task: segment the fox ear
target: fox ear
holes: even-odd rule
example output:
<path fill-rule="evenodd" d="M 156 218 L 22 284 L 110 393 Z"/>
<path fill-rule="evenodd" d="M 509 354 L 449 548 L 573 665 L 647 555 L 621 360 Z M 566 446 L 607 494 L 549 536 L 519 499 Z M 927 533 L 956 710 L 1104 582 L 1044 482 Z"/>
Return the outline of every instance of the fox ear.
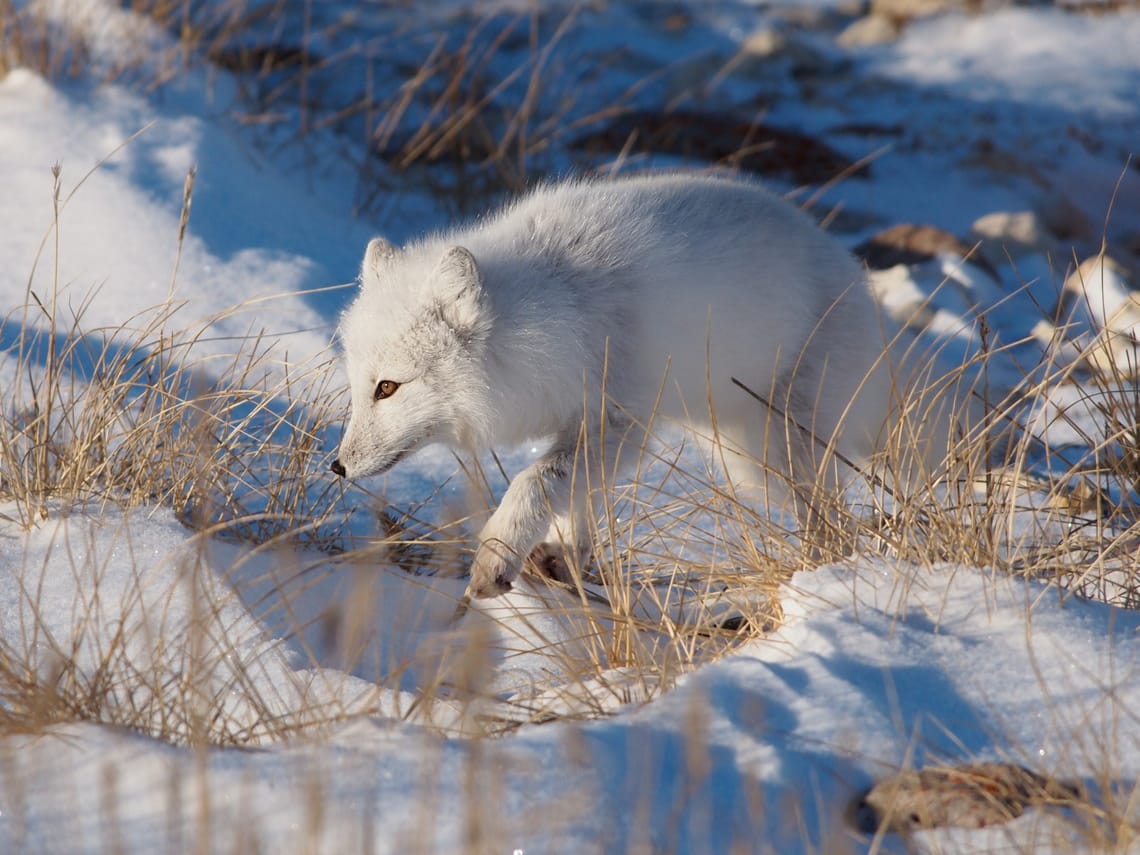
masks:
<path fill-rule="evenodd" d="M 368 242 L 362 266 L 362 273 L 370 269 L 375 269 L 395 257 L 397 251 L 394 245 L 382 237 L 375 237 Z"/>
<path fill-rule="evenodd" d="M 452 329 L 464 336 L 471 336 L 484 329 L 489 320 L 481 276 L 476 260 L 470 251 L 460 246 L 454 246 L 446 252 L 436 270 L 438 309 L 440 316 Z"/>
<path fill-rule="evenodd" d="M 438 273 L 443 277 L 459 284 L 464 288 L 480 285 L 480 274 L 477 263 L 472 253 L 463 246 L 452 246 L 444 255 L 438 267 Z"/>

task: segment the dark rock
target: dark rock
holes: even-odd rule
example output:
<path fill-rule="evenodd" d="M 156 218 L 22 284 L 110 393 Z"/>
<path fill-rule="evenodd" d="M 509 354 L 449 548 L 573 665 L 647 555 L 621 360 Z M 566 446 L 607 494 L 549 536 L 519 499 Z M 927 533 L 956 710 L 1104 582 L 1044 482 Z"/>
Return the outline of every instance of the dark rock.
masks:
<path fill-rule="evenodd" d="M 881 830 L 900 832 L 950 827 L 981 828 L 1015 819 L 1032 806 L 1070 804 L 1081 799 L 1076 786 L 1046 777 L 1014 764 L 992 762 L 959 766 L 904 771 L 877 783 L 851 804 L 848 818 L 860 830 L 871 835 Z"/>
<path fill-rule="evenodd" d="M 229 46 L 215 49 L 209 52 L 209 61 L 227 70 L 238 73 L 251 72 L 261 73 L 319 63 L 321 58 L 314 55 L 302 47 L 280 44 Z"/>
<path fill-rule="evenodd" d="M 924 263 L 941 254 L 952 254 L 967 260 L 989 275 L 995 281 L 1000 281 L 1000 277 L 991 263 L 971 246 L 949 232 L 936 226 L 928 225 L 900 224 L 880 232 L 853 249 L 854 254 L 874 270 L 885 270 L 900 264 L 910 265 Z"/>
<path fill-rule="evenodd" d="M 869 165 L 856 163 L 814 137 L 801 132 L 699 111 L 680 111 L 665 113 L 642 110 L 620 116 L 602 128 L 579 137 L 571 143 L 572 147 L 592 154 L 651 153 L 689 158 L 802 184 L 823 183 L 845 173 L 860 177 L 869 176 Z"/>

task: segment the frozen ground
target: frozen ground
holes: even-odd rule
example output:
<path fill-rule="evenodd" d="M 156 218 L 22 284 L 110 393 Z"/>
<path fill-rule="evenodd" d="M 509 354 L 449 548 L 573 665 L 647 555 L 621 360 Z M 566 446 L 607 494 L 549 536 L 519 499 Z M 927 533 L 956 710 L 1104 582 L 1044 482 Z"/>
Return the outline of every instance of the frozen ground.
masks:
<path fill-rule="evenodd" d="M 264 639 L 255 622 L 214 584 L 201 597 L 216 609 L 232 648 L 208 665 L 236 737 L 268 716 L 294 717 L 332 697 L 357 698 L 375 712 L 336 727 L 250 748 L 185 749 L 106 725 L 78 723 L 52 728 L 50 734 L 5 738 L 0 839 L 7 851 L 76 852 L 187 850 L 328 851 L 719 852 L 746 843 L 757 851 L 790 852 L 854 842 L 843 821 L 848 801 L 876 779 L 904 765 L 967 757 L 1009 760 L 1082 782 L 1095 792 L 1108 772 L 1126 789 L 1138 774 L 1135 710 L 1140 701 L 1137 617 L 1098 603 L 1063 602 L 1047 586 L 996 579 L 975 568 L 947 567 L 937 571 L 870 563 L 798 574 L 786 588 L 786 623 L 772 636 L 683 678 L 672 692 L 642 708 L 624 708 L 599 721 L 531 726 L 496 741 L 451 739 L 405 720 L 412 696 L 384 693 L 335 672 L 300 669 L 295 645 Z M 31 631 L 25 584 L 38 584 L 40 650 L 71 633 L 78 599 L 99 596 L 112 615 L 128 599 L 134 617 L 171 640 L 188 605 L 180 591 L 188 578 L 175 572 L 190 535 L 165 515 L 125 520 L 110 513 L 99 520 L 75 517 L 63 533 L 49 525 L 4 559 L 1 613 L 7 633 Z M 915 845 L 935 852 L 1069 852 L 1081 848 L 1083 817 L 1064 811 L 1032 810 L 1006 827 L 921 833 Z M 141 623 L 114 667 L 146 674 L 156 667 Z M 103 569 L 98 581 L 75 579 L 58 555 L 65 545 L 78 562 L 89 556 Z M 231 565 L 232 554 L 203 558 L 205 579 Z M 153 617 L 155 603 L 166 603 L 165 628 Z M 436 724 L 455 725 L 447 710 L 435 710 Z M 243 708 L 240 698 L 254 696 L 261 705 Z M 100 644 L 96 625 L 84 644 Z M 882 851 L 906 851 L 895 840 Z"/>
<path fill-rule="evenodd" d="M 32 664 L 40 679 L 116 688 L 45 733 L 10 731 L 0 741 L 0 852 L 258 851 L 793 852 L 837 851 L 1074 852 L 1099 839 L 1109 851 L 1127 851 L 1139 821 L 1134 802 L 1140 755 L 1140 684 L 1136 614 L 966 565 L 933 569 L 873 560 L 796 575 L 782 593 L 785 622 L 775 633 L 681 677 L 663 694 L 654 676 L 602 668 L 588 685 L 567 679 L 579 660 L 596 657 L 579 624 L 525 589 L 487 612 L 453 620 L 463 580 L 413 575 L 285 546 L 263 549 L 196 536 L 165 509 L 56 508 L 29 533 L 0 506 L 0 652 Z M 817 136 L 851 159 L 874 155 L 869 176 L 840 182 L 813 203 L 851 247 L 895 222 L 932 223 L 964 236 L 982 214 L 1031 210 L 1072 229 L 999 264 L 1000 283 L 979 277 L 934 303 L 954 335 L 970 292 L 985 304 L 1030 284 L 989 314 L 1000 341 L 1018 341 L 1055 301 L 1068 263 L 1101 243 L 1140 247 L 1140 173 L 1128 160 L 1140 138 L 1140 13 L 1126 9 L 1085 16 L 1039 6 L 917 21 L 886 45 L 839 48 L 833 25 L 801 26 L 796 16 L 832 3 L 780 8 L 729 3 L 674 4 L 686 23 L 670 30 L 648 4 L 607 3 L 581 10 L 548 60 L 541 90 L 564 128 L 611 102 L 648 110 L 715 78 L 700 107 L 741 111 Z M 152 308 L 174 297 L 180 328 L 209 323 L 194 349 L 205 371 L 264 329 L 273 374 L 322 364 L 348 289 L 365 242 L 377 230 L 399 240 L 454 217 L 453 205 L 378 161 L 365 169 L 345 119 L 288 144 L 289 133 L 240 122 L 242 79 L 198 70 L 159 88 L 99 81 L 107 70 L 140 53 L 155 74 L 168 35 L 112 3 L 51 1 L 30 5 L 86 34 L 87 75 L 55 83 L 19 67 L 0 79 L 0 310 L 0 391 L 12 389 L 20 330 L 43 329 L 42 315 L 25 307 L 27 290 L 81 313 L 91 341 L 122 325 L 143 327 Z M 1099 803 L 1131 801 L 1127 824 L 1090 830 L 1088 814 L 1037 807 L 1005 826 L 868 841 L 844 821 L 848 804 L 877 778 L 918 762 L 1009 760 L 1084 786 Z M 436 32 L 462 40 L 471 4 L 443 4 L 430 20 L 389 4 L 361 4 L 352 29 L 323 28 L 347 9 L 315 3 L 313 54 L 349 56 L 334 82 L 313 73 L 330 110 L 357 97 L 369 59 L 379 89 L 386 70 L 424 61 Z M 443 514 L 463 496 L 451 455 L 429 450 L 371 487 L 394 507 L 413 506 L 436 494 L 429 512 Z M 426 703 L 419 691 L 491 636 L 486 695 L 473 702 L 458 690 Z M 757 31 L 771 31 L 795 48 L 715 73 Z M 595 165 L 557 132 L 534 166 L 557 173 Z M 356 604 L 370 618 L 346 637 L 330 634 L 328 617 Z M 184 180 L 197 168 L 188 237 L 177 249 Z M 513 727 L 535 702 L 567 720 Z M 60 163 L 62 209 L 56 250 L 51 166 Z M 510 66 L 530 50 L 517 39 L 488 63 Z M 1041 354 L 1038 342 L 1025 343 L 996 377 Z M 942 277 L 942 262 L 908 271 L 910 285 Z M 465 737 L 490 721 L 509 734 L 493 741 Z M 810 195 L 785 174 L 772 180 L 802 199 Z M 531 452 L 505 449 L 508 470 Z M 361 509 L 348 528 L 363 531 L 370 514 Z M 0 696 L 0 711 L 17 709 L 22 699 Z M 632 89 L 663 63 L 671 72 Z M 632 165 L 676 165 L 665 155 Z M 1092 411 L 1075 422 L 1099 431 Z"/>

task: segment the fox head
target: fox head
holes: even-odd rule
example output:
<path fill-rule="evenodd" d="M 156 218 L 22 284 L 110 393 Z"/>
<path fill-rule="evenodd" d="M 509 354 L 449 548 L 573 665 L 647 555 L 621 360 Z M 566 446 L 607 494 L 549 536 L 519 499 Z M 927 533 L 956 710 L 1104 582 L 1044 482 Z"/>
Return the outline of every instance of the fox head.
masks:
<path fill-rule="evenodd" d="M 339 330 L 351 392 L 351 415 L 331 471 L 343 477 L 356 478 L 384 472 L 409 453 L 433 441 L 470 446 L 481 433 L 487 385 L 484 354 L 492 317 L 476 260 L 466 248 L 456 246 L 445 250 L 422 246 L 400 251 L 379 237 L 369 243 L 362 266 L 359 293 L 342 317 Z"/>

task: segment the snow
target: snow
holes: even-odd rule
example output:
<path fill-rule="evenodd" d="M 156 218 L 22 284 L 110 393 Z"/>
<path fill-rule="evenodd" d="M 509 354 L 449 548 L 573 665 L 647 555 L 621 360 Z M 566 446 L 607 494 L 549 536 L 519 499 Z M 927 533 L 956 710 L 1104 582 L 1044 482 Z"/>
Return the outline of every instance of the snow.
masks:
<path fill-rule="evenodd" d="M 224 748 L 184 749 L 104 724 L 74 723 L 51 728 L 47 735 L 8 736 L 3 743 L 3 791 L 10 806 L 0 821 L 0 843 L 7 851 L 100 852 L 116 839 L 129 851 L 154 851 L 155 841 L 222 850 L 241 844 L 282 852 L 357 851 L 368 845 L 381 852 L 461 850 L 470 833 L 468 811 L 485 811 L 484 843 L 498 851 L 633 851 L 647 845 L 674 851 L 720 851 L 741 840 L 764 841 L 761 851 L 786 852 L 851 836 L 841 825 L 847 801 L 885 771 L 925 759 L 1005 758 L 1080 780 L 1106 767 L 1126 782 L 1140 773 L 1140 756 L 1112 748 L 1135 742 L 1136 724 L 1130 713 L 1140 702 L 1140 617 L 1102 604 L 1064 600 L 1046 586 L 1001 579 L 968 567 L 920 568 L 879 564 L 829 566 L 793 577 L 786 589 L 786 623 L 768 638 L 682 678 L 674 690 L 646 706 L 596 721 L 548 723 L 497 741 L 453 740 L 393 714 L 411 698 L 378 698 L 360 680 L 322 681 L 289 666 L 299 658 L 287 642 L 261 640 L 254 624 L 218 586 L 199 594 L 230 643 L 214 671 L 224 719 L 237 727 L 249 711 L 227 699 L 252 693 L 226 665 L 244 659 L 258 696 L 278 716 L 302 715 L 322 692 L 369 699 L 369 714 L 327 727 L 299 727 L 295 737 L 252 752 Z M 73 598 L 82 595 L 144 622 L 156 600 L 174 622 L 188 610 L 176 590 L 188 578 L 162 570 L 172 556 L 195 554 L 192 535 L 160 515 L 108 521 L 73 518 L 66 550 L 57 531 L 30 534 L 25 572 L 10 558 L 5 567 L 4 627 L 31 622 L 18 614 L 30 581 L 43 582 L 39 611 L 50 617 L 40 634 L 69 650 Z M 1030 852 L 1071 851 L 1075 832 L 1063 815 L 1033 811 L 1004 829 L 920 834 L 933 851 L 1003 851 L 1011 836 Z M 137 668 L 158 669 L 145 643 L 127 651 Z M 213 545 L 205 562 L 217 569 L 232 561 Z M 105 568 L 98 578 L 74 578 L 72 566 Z M 129 638 L 145 638 L 144 627 L 132 625 Z M 87 642 L 110 633 L 95 626 Z"/>
<path fill-rule="evenodd" d="M 1140 15 L 1133 9 L 1112 17 L 1111 27 L 1095 16 L 1075 16 L 1059 8 L 1042 9 L 1006 8 L 984 16 L 948 15 L 915 23 L 897 44 L 885 50 L 876 67 L 884 74 L 913 83 L 948 87 L 971 98 L 994 102 L 1046 106 L 1072 114 L 1125 119 L 1134 119 L 1137 72 L 1133 47 L 1140 38 Z"/>
<path fill-rule="evenodd" d="M 46 299 L 58 285 L 61 305 L 79 309 L 84 329 L 117 326 L 129 320 L 139 329 L 170 300 L 187 305 L 177 318 L 187 326 L 212 318 L 209 340 L 199 345 L 202 353 L 232 354 L 231 338 L 263 327 L 300 362 L 328 346 L 336 323 L 330 300 L 304 292 L 353 279 L 358 255 L 342 247 L 370 234 L 363 226 L 335 227 L 317 214 L 321 204 L 285 176 L 258 165 L 245 145 L 202 117 L 179 109 L 157 110 L 140 95 L 118 87 L 62 92 L 28 70 L 16 69 L 0 83 L 0 144 L 5 152 L 6 193 L 0 198 L 0 213 L 10 225 L 0 243 L 8 263 L 0 275 L 0 289 L 14 297 L 29 287 Z M 191 211 L 193 225 L 179 253 L 178 238 L 184 187 L 189 169 L 196 168 Z M 60 230 L 58 258 L 52 242 L 53 196 L 52 166 L 60 166 Z M 249 311 L 227 312 L 242 299 L 257 299 L 255 317 Z M 190 110 L 205 111 L 200 99 L 188 99 Z"/>
<path fill-rule="evenodd" d="M 536 586 L 462 610 L 463 578 L 405 572 L 391 543 L 335 556 L 280 540 L 262 546 L 191 530 L 167 507 L 124 509 L 94 504 L 53 506 L 26 531 L 15 508 L 0 505 L 0 670 L 27 665 L 39 682 L 93 701 L 61 712 L 53 695 L 35 699 L 59 721 L 43 728 L 0 728 L 0 851 L 49 853 L 191 851 L 356 852 L 812 852 L 816 851 L 1071 852 L 1088 846 L 1087 820 L 1066 809 L 1034 809 L 1002 826 L 866 840 L 844 821 L 850 802 L 886 773 L 927 762 L 1006 760 L 1083 785 L 1102 803 L 1133 790 L 1140 771 L 1140 616 L 980 567 L 865 559 L 795 574 L 780 590 L 783 620 L 775 631 L 699 668 L 640 673 L 597 640 L 618 635 L 615 619 Z M 218 373 L 249 333 L 262 333 L 280 377 L 327 361 L 336 323 L 367 239 L 378 230 L 398 239 L 443 225 L 450 211 L 428 191 L 400 185 L 371 209 L 336 128 L 313 131 L 301 151 L 233 120 L 241 85 L 222 71 L 170 72 L 171 36 L 116 3 L 53 1 L 26 4 L 62 31 L 82 34 L 90 70 L 78 79 L 52 81 L 21 67 L 0 78 L 0 291 L 9 301 L 0 325 L 0 393 L 14 389 L 19 331 L 44 331 L 43 317 L 25 307 L 29 290 L 97 340 L 121 325 L 140 330 L 178 306 L 166 325 L 199 332 L 192 353 L 203 371 Z M 1140 234 L 1140 178 L 1126 160 L 1140 134 L 1140 14 L 1126 9 L 1087 16 L 1037 6 L 914 21 L 894 43 L 843 52 L 825 37 L 796 35 L 823 55 L 812 73 L 824 96 L 807 101 L 778 64 L 726 80 L 709 103 L 767 103 L 767 118 L 818 133 L 853 122 L 899 128 L 868 179 L 828 188 L 816 208 L 842 207 L 835 231 L 850 246 L 890 222 L 932 222 L 964 234 L 979 215 L 999 210 L 1057 211 L 1062 198 L 1091 224 L 1083 248 Z M 615 3 L 583 11 L 546 71 L 551 93 L 582 89 L 568 116 L 623 99 L 635 72 L 576 78 L 568 70 L 620 43 L 646 61 L 732 54 L 754 29 L 784 20 L 766 4 L 689 3 L 690 28 L 663 35 L 642 7 Z M 959 282 L 936 295 L 934 329 L 978 348 L 963 319 L 987 304 L 1001 341 L 1019 341 L 1058 297 L 1069 258 L 1055 246 L 1002 266 L 1000 284 L 946 257 L 877 278 L 886 308 L 909 306 L 950 274 Z M 467 513 L 464 482 L 450 453 L 432 448 L 343 502 L 358 505 L 346 527 L 364 547 L 373 497 L 442 522 Z M 1034 429 L 1060 448 L 1103 431 L 1080 386 L 1065 385 L 1045 403 Z M 360 10 L 359 27 L 376 39 L 390 26 L 466 28 L 472 7 L 525 12 L 532 4 L 456 2 L 419 21 L 393 5 Z M 706 588 L 699 603 L 640 599 L 631 610 L 649 624 L 732 611 L 731 596 Z M 1128 301 L 1127 282 L 1104 266 L 1112 287 L 1086 294 L 1089 331 Z M 165 84 L 100 83 L 108 70 L 139 63 Z M 878 149 L 880 141 L 837 130 L 832 141 L 856 158 Z M 701 555 L 721 542 L 689 519 L 694 541 L 671 547 Z M 994 370 L 1000 381 L 1042 346 L 1028 340 Z M 334 28 L 312 37 L 331 55 L 352 38 Z M 185 181 L 194 169 L 189 226 L 179 245 Z M 638 93 L 646 102 L 681 91 L 673 78 Z M 502 451 L 509 472 L 536 454 L 531 448 Z M 60 164 L 59 229 L 53 232 L 53 164 Z M 20 711 L 20 699 L 0 694 L 0 723 Z M 427 41 L 408 38 L 391 52 L 413 58 Z M 1122 826 L 1115 851 L 1126 851 L 1131 831 Z M 630 643 L 659 644 L 662 628 Z M 340 3 L 316 11 L 335 20 Z"/>

